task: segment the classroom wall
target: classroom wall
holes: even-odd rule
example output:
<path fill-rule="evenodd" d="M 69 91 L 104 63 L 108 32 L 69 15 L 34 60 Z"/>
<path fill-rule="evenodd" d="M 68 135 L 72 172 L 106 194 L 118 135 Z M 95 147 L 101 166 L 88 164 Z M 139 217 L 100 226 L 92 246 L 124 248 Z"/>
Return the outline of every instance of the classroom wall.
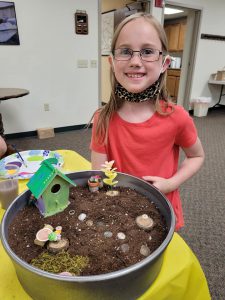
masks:
<path fill-rule="evenodd" d="M 88 123 L 92 114 L 99 105 L 98 52 L 98 0 L 68 0 L 64 1 L 58 0 L 14 0 L 20 39 L 20 46 L 0 46 L 0 87 L 9 87 L 24 88 L 30 91 L 30 95 L 20 98 L 1 101 L 0 108 L 3 119 L 6 134 L 31 131 L 45 127 L 60 127 L 84 124 Z M 86 10 L 89 18 L 89 35 L 75 35 L 74 16 L 75 10 Z M 86 60 L 89 68 L 78 68 L 77 60 Z M 44 111 L 44 103 L 49 103 L 50 111 Z M 97 68 L 91 67 L 91 60 L 97 61 Z"/>

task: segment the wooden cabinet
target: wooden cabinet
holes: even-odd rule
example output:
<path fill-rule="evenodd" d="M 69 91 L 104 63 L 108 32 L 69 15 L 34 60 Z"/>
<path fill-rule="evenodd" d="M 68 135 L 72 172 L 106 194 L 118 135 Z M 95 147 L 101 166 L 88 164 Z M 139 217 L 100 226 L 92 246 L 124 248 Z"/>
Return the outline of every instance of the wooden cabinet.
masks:
<path fill-rule="evenodd" d="M 184 45 L 186 30 L 186 22 L 184 23 L 180 23 L 179 39 L 178 42 L 178 50 L 182 50 L 184 49 Z"/>
<path fill-rule="evenodd" d="M 167 72 L 167 88 L 169 95 L 174 103 L 175 102 L 177 101 L 178 92 L 179 88 L 180 74 L 180 70 L 170 69 Z"/>
<path fill-rule="evenodd" d="M 171 24 L 165 24 L 164 28 L 167 36 L 168 42 L 168 47 L 169 51 L 182 51 L 184 47 L 184 43 L 186 28 L 186 21 L 182 21 L 182 22 Z"/>

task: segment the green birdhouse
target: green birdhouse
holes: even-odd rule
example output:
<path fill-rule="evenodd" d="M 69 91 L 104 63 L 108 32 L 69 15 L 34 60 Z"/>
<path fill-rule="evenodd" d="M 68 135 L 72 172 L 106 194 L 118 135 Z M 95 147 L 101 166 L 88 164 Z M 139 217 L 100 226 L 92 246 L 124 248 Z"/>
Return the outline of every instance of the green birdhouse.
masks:
<path fill-rule="evenodd" d="M 64 210 L 69 204 L 69 186 L 71 185 L 76 186 L 76 184 L 72 181 L 65 175 L 52 165 L 57 163 L 57 158 L 50 158 L 43 161 L 40 167 L 37 171 L 31 178 L 27 184 L 27 185 L 31 192 L 37 200 L 35 203 L 39 210 L 41 214 L 45 217 L 51 216 L 56 214 Z"/>

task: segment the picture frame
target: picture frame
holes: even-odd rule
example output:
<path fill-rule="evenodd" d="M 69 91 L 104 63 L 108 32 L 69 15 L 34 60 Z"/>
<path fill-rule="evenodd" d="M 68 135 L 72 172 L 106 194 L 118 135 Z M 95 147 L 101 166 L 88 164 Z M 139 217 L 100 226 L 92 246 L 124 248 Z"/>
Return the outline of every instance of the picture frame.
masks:
<path fill-rule="evenodd" d="M 109 11 L 102 13 L 101 18 L 101 55 L 104 56 L 109 56 L 111 51 L 111 44 L 114 32 L 114 18 L 115 10 L 110 10 L 112 11 Z"/>
<path fill-rule="evenodd" d="M 15 6 L 14 2 L 2 1 L 0 1 L 0 45 L 20 45 L 19 35 L 18 30 Z"/>

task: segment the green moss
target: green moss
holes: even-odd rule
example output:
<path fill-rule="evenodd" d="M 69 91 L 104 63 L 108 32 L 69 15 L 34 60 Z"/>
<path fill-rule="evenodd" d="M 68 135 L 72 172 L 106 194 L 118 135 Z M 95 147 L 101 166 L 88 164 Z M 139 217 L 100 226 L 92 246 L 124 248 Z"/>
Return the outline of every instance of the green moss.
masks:
<path fill-rule="evenodd" d="M 74 275 L 79 276 L 83 269 L 87 266 L 89 262 L 89 258 L 84 256 L 72 256 L 67 252 L 63 251 L 59 253 L 55 254 L 51 254 L 45 251 L 46 252 L 43 252 L 36 258 L 31 261 L 31 265 L 45 271 L 52 273 L 70 272 Z"/>

